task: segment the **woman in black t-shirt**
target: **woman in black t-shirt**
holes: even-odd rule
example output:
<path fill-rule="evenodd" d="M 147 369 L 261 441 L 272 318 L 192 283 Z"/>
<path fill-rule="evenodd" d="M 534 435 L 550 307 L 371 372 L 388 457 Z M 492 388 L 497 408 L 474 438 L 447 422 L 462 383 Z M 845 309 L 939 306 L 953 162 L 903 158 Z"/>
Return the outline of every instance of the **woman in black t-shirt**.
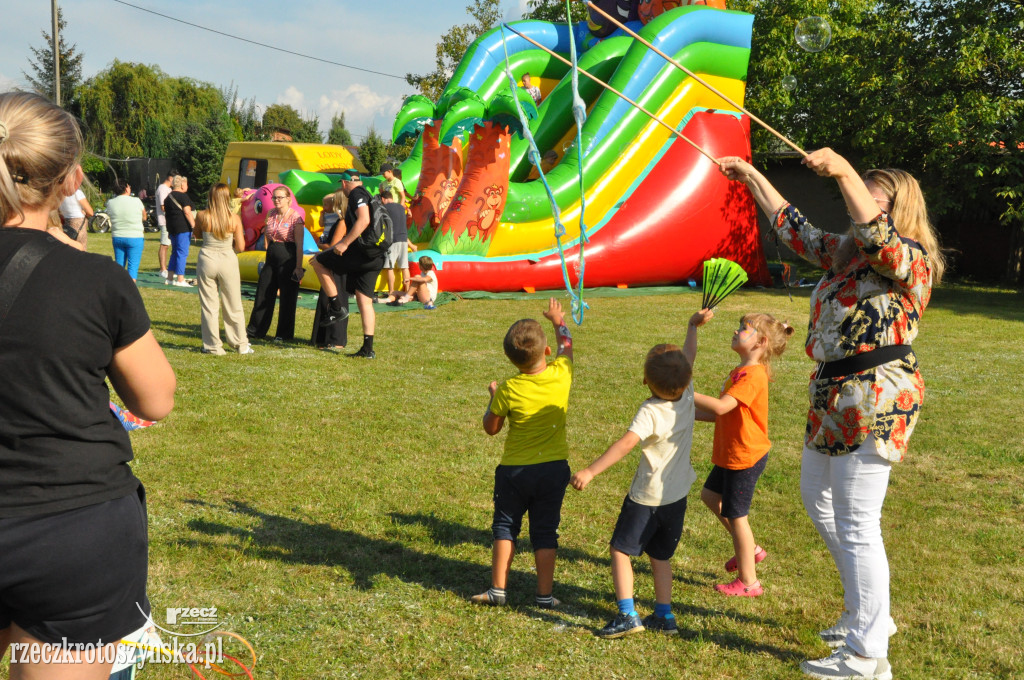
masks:
<path fill-rule="evenodd" d="M 173 285 L 181 287 L 191 287 L 184 277 L 186 263 L 190 247 L 192 232 L 195 225 L 193 204 L 188 194 L 188 181 L 186 176 L 178 175 L 172 180 L 172 190 L 164 201 L 163 206 L 168 234 L 172 242 L 172 253 L 168 266 L 169 273 L 165 283 L 172 284 L 171 275 L 177 275 Z"/>
<path fill-rule="evenodd" d="M 56 677 L 46 645 L 94 645 L 70 654 L 75 663 L 60 665 L 84 680 L 108 678 L 119 639 L 143 626 L 150 611 L 146 593 L 148 547 L 144 491 L 128 464 L 133 455 L 127 433 L 109 408 L 107 378 L 130 410 L 144 419 L 159 420 L 172 409 L 176 377 L 150 329 L 145 307 L 128 274 L 108 257 L 75 250 L 47 235 L 48 217 L 63 197 L 74 194 L 84 178 L 79 159 L 84 145 L 73 117 L 38 95 L 17 92 L 0 94 L 0 371 L 5 380 L 0 395 L 0 659 L 11 644 L 19 645 L 18 662 L 11 664 L 10 678 Z"/>

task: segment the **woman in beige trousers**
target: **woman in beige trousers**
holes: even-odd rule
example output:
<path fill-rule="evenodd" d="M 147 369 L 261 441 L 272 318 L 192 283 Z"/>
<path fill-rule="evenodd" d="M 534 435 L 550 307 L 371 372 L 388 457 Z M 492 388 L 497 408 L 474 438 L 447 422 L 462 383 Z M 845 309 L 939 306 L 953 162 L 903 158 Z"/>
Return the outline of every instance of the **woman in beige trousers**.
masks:
<path fill-rule="evenodd" d="M 239 216 L 230 210 L 230 193 L 227 184 L 217 183 L 210 189 L 207 209 L 198 213 L 195 222 L 194 235 L 203 239 L 197 263 L 197 273 L 201 311 L 201 324 L 204 354 L 226 355 L 220 338 L 219 309 L 223 307 L 225 331 L 228 345 L 237 349 L 240 354 L 252 354 L 253 350 L 247 338 L 241 302 L 239 266 L 236 254 L 244 249 L 243 227 Z"/>

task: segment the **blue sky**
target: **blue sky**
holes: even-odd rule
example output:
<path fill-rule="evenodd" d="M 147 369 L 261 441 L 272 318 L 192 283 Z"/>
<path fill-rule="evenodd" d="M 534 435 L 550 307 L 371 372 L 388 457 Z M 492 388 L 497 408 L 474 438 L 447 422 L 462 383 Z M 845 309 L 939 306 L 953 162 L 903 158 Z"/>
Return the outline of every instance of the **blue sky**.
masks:
<path fill-rule="evenodd" d="M 237 85 L 239 98 L 254 98 L 260 107 L 276 103 L 290 104 L 305 115 L 318 114 L 323 129 L 337 111 L 345 110 L 347 125 L 358 141 L 371 126 L 388 133 L 403 98 L 414 91 L 404 81 L 293 56 L 204 31 L 109 0 L 64 0 L 61 5 L 67 25 L 64 38 L 84 54 L 83 75 L 85 79 L 108 67 L 114 59 L 156 65 L 169 75 L 209 82 L 218 86 Z M 433 68 L 436 42 L 452 26 L 470 21 L 465 9 L 470 0 L 391 0 L 379 3 L 315 0 L 278 1 L 188 0 L 162 4 L 151 0 L 128 0 L 131 4 L 245 38 L 333 61 L 400 76 L 408 72 L 425 72 Z M 29 70 L 30 47 L 43 47 L 42 31 L 50 32 L 50 2 L 0 0 L 0 91 L 27 85 L 21 72 Z M 506 18 L 520 18 L 527 0 L 502 0 Z"/>

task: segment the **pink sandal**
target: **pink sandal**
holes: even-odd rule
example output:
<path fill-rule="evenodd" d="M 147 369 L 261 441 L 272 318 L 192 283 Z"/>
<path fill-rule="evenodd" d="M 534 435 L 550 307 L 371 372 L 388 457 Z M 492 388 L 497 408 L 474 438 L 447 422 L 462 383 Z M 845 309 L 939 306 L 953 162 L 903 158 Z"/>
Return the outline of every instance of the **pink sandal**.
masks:
<path fill-rule="evenodd" d="M 768 554 L 761 546 L 757 546 L 754 557 L 755 564 L 758 564 L 766 558 Z M 728 572 L 734 572 L 738 569 L 736 556 L 734 556 L 725 563 L 725 570 Z"/>
<path fill-rule="evenodd" d="M 738 578 L 731 583 L 715 585 L 715 590 L 728 596 L 755 597 L 762 595 L 764 591 L 760 581 L 755 581 L 752 585 L 747 586 Z"/>

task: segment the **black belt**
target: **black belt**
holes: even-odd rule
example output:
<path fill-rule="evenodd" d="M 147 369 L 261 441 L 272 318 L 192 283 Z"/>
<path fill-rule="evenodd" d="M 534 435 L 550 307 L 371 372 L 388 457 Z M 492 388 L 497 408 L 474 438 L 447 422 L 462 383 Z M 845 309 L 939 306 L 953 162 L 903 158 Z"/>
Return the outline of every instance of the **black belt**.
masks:
<path fill-rule="evenodd" d="M 903 344 L 882 347 L 839 360 L 828 362 L 819 362 L 813 377 L 817 379 L 828 379 L 857 373 L 903 358 L 912 353 L 912 346 Z"/>

